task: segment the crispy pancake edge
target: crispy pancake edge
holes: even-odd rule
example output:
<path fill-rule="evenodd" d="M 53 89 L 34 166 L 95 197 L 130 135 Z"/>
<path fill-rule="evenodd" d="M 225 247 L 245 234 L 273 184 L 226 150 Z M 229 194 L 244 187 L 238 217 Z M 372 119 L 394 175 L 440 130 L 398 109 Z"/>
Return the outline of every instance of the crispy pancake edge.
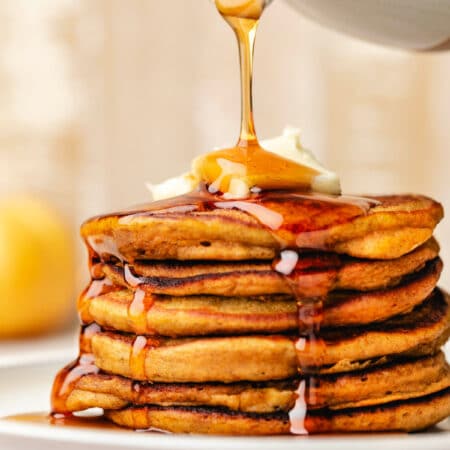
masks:
<path fill-rule="evenodd" d="M 128 428 L 139 429 L 149 429 L 154 428 L 179 433 L 191 433 L 237 435 L 263 435 L 290 434 L 290 423 L 286 414 L 250 414 L 236 413 L 223 409 L 204 408 L 144 407 L 134 407 L 116 411 L 106 411 L 106 416 L 115 423 Z M 321 410 L 307 415 L 305 422 L 306 429 L 311 433 L 394 431 L 415 431 L 427 428 L 446 418 L 450 413 L 450 388 L 434 394 L 411 400 L 395 402 L 384 405 L 330 412 Z"/>

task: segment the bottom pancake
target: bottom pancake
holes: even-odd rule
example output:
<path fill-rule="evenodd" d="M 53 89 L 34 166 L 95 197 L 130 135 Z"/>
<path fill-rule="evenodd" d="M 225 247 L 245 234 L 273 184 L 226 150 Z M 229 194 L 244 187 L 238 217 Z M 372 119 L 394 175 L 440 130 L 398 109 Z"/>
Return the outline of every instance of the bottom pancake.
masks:
<path fill-rule="evenodd" d="M 178 433 L 189 433 L 235 435 L 264 435 L 291 434 L 291 424 L 287 413 L 262 414 L 233 412 L 226 409 L 179 407 L 137 406 L 114 411 L 105 411 L 106 417 L 118 425 L 134 429 L 155 429 Z M 322 410 L 308 411 L 305 419 L 292 424 L 299 434 L 305 434 L 305 429 L 310 433 L 390 431 L 418 431 L 436 424 L 450 415 L 450 388 L 434 394 L 410 400 L 393 402 L 378 406 L 348 409 L 337 411 Z"/>

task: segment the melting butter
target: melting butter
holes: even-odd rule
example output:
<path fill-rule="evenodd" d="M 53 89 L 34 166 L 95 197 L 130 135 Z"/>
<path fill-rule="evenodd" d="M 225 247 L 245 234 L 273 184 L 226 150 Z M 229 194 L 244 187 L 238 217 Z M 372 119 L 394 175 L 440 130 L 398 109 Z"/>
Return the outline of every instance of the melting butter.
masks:
<path fill-rule="evenodd" d="M 261 146 L 267 150 L 289 160 L 317 171 L 318 175 L 313 178 L 311 185 L 312 191 L 320 193 L 333 194 L 341 194 L 340 180 L 337 174 L 323 167 L 310 150 L 303 148 L 300 142 L 300 134 L 298 128 L 286 127 L 281 136 L 267 140 L 261 141 Z M 200 181 L 196 168 L 196 159 L 192 165 L 192 172 L 171 178 L 159 184 L 146 183 L 154 200 L 160 200 L 184 194 L 191 191 L 197 187 Z M 223 178 L 231 174 L 236 175 L 231 179 L 227 192 L 222 195 L 226 199 L 240 199 L 248 196 L 253 186 L 249 186 L 242 178 L 245 173 L 245 165 L 221 159 L 218 162 L 222 170 L 220 177 L 210 186 L 210 192 L 217 192 Z"/>
<path fill-rule="evenodd" d="M 282 135 L 275 138 L 262 141 L 261 146 L 267 150 L 287 159 L 295 162 L 300 165 L 315 169 L 319 174 L 313 178 L 311 187 L 312 191 L 322 193 L 339 195 L 341 192 L 340 180 L 338 175 L 322 166 L 310 149 L 303 148 L 300 141 L 300 133 L 299 129 L 287 126 L 284 130 Z"/>

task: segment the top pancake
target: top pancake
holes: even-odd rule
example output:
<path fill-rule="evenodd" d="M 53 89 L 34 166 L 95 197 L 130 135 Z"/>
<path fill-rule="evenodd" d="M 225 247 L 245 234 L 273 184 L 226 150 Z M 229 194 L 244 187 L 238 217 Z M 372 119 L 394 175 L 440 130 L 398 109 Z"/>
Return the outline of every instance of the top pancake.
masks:
<path fill-rule="evenodd" d="M 339 219 L 342 207 L 338 201 L 334 201 L 333 206 L 321 200 L 322 196 L 302 202 L 281 202 L 283 215 L 278 214 L 281 203 L 262 199 L 258 205 L 270 214 L 274 212 L 288 225 L 276 229 L 270 224 L 265 226 L 252 214 L 244 211 L 248 202 L 234 202 L 220 209 L 205 210 L 169 208 L 165 210 L 143 209 L 93 218 L 82 225 L 81 234 L 96 253 L 104 259 L 113 257 L 131 262 L 150 259 L 205 260 L 230 260 L 273 259 L 283 247 L 312 247 L 363 258 L 378 259 L 392 259 L 406 254 L 430 238 L 435 227 L 443 216 L 442 206 L 430 198 L 413 195 L 370 197 L 379 203 L 370 207 L 365 215 L 360 211 L 348 216 L 342 223 Z"/>

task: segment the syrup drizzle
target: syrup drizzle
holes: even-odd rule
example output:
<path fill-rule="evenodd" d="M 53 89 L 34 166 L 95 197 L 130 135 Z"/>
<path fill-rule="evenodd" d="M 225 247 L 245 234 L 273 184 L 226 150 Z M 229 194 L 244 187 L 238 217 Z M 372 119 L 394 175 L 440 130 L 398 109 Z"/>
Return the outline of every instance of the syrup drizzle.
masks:
<path fill-rule="evenodd" d="M 147 337 L 140 335 L 135 338 L 133 343 L 131 353 L 130 352 L 129 364 L 131 375 L 133 379 L 145 380 L 146 376 L 145 363 L 146 352 L 147 346 Z"/>
<path fill-rule="evenodd" d="M 79 317 L 82 324 L 89 324 L 93 322 L 92 316 L 90 312 L 91 304 L 92 300 L 97 297 L 119 289 L 119 287 L 114 285 L 112 281 L 105 277 L 98 279 L 92 279 L 90 283 L 87 287 L 78 298 L 77 303 L 77 308 Z"/>
<path fill-rule="evenodd" d="M 252 193 L 244 200 L 236 200 L 224 199 L 217 194 L 211 194 L 206 185 L 201 185 L 198 189 L 187 194 L 139 206 L 133 209 L 116 213 L 119 223 L 125 225 L 142 216 L 163 216 L 171 214 L 182 216 L 192 213 L 220 210 L 237 210 L 253 216 L 261 225 L 270 231 L 280 244 L 280 251 L 285 248 L 321 250 L 326 251 L 330 250 L 329 238 L 334 226 L 347 223 L 367 214 L 374 207 L 380 203 L 373 199 L 360 197 L 327 195 L 294 190 L 263 191 Z M 106 251 L 103 256 L 110 257 Z M 121 254 L 121 260 L 125 259 Z"/>
<path fill-rule="evenodd" d="M 129 264 L 124 264 L 124 276 L 126 283 L 134 289 L 133 299 L 129 305 L 127 313 L 131 328 L 138 333 L 147 334 L 155 334 L 148 322 L 148 314 L 155 302 L 155 298 L 143 287 L 140 286 L 144 284 L 142 279 L 136 276 L 132 271 Z"/>
<path fill-rule="evenodd" d="M 252 93 L 253 79 L 253 62 L 255 38 L 259 20 L 270 1 L 266 0 L 249 0 L 238 2 L 234 0 L 215 0 L 216 5 L 219 12 L 233 30 L 238 42 L 240 62 L 241 96 L 241 123 L 239 139 L 235 147 L 212 152 L 198 158 L 194 165 L 201 179 L 206 181 L 211 193 L 234 191 L 243 192 L 256 188 L 273 189 L 286 189 L 293 188 L 309 190 L 313 180 L 319 172 L 307 166 L 301 165 L 267 151 L 260 146 L 256 135 L 253 114 L 253 97 Z"/>
<path fill-rule="evenodd" d="M 137 335 L 134 339 L 131 350 L 129 358 L 129 366 L 130 370 L 131 378 L 135 380 L 144 381 L 147 379 L 146 372 L 146 360 L 148 352 L 155 348 L 159 347 L 160 343 L 157 339 L 141 335 Z M 135 386 L 132 387 L 135 389 Z"/>
<path fill-rule="evenodd" d="M 99 369 L 95 364 L 95 359 L 92 353 L 91 344 L 92 337 L 102 329 L 96 324 L 92 324 L 87 326 L 82 326 L 80 334 L 79 343 L 80 353 L 77 359 L 62 369 L 57 375 L 53 384 L 51 398 L 52 414 L 67 414 L 69 409 L 67 403 L 69 396 L 75 388 L 77 383 L 82 377 L 86 375 L 99 373 Z"/>

